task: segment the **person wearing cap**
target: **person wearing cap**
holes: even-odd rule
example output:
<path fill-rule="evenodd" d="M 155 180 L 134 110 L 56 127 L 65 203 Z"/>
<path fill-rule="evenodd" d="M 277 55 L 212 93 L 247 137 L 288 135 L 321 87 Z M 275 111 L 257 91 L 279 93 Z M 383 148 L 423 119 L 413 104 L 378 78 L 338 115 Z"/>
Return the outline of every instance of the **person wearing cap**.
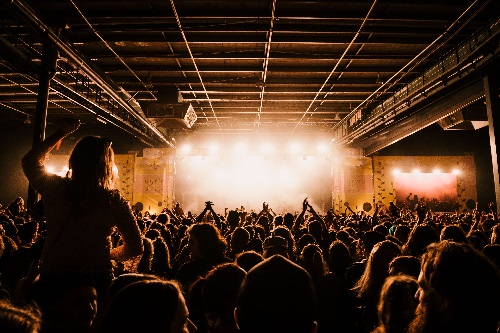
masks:
<path fill-rule="evenodd" d="M 279 236 L 273 234 L 265 239 L 263 243 L 263 257 L 268 258 L 275 254 L 279 254 L 289 259 L 288 252 L 288 244 L 287 240 L 283 237 Z"/>
<path fill-rule="evenodd" d="M 249 270 L 240 287 L 236 303 L 234 314 L 237 326 L 241 333 L 273 333 L 277 332 L 298 333 L 316 333 L 317 329 L 316 314 L 317 303 L 314 286 L 311 277 L 307 271 L 282 255 L 276 254 L 266 259 Z"/>

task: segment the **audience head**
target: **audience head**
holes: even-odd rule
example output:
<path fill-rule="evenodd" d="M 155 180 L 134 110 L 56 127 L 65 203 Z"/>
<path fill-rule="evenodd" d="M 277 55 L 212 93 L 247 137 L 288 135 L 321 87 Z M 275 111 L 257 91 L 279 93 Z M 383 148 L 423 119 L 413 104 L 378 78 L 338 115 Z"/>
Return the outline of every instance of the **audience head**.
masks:
<path fill-rule="evenodd" d="M 463 230 L 459 225 L 446 225 L 441 229 L 440 236 L 440 240 L 446 240 L 465 243 L 468 243 L 467 236 L 465 232 Z"/>
<path fill-rule="evenodd" d="M 164 213 L 160 213 L 155 220 L 163 225 L 168 224 L 170 221 L 170 216 L 168 214 Z"/>
<path fill-rule="evenodd" d="M 236 257 L 235 262 L 236 264 L 247 272 L 256 265 L 264 260 L 263 256 L 259 253 L 255 251 L 251 250 L 250 250 L 239 253 Z"/>
<path fill-rule="evenodd" d="M 384 281 L 389 274 L 389 264 L 393 259 L 401 254 L 401 249 L 399 245 L 388 240 L 384 240 L 375 244 L 369 255 L 363 274 L 358 281 L 355 286 L 358 296 L 362 298 L 367 297 L 369 298 L 378 297 L 380 290 Z"/>
<path fill-rule="evenodd" d="M 189 248 L 193 259 L 200 258 L 211 260 L 219 260 L 224 257 L 227 246 L 226 240 L 222 237 L 218 228 L 211 223 L 197 223 L 190 226 L 187 231 L 189 238 Z"/>
<path fill-rule="evenodd" d="M 327 258 L 327 262 L 329 266 L 330 271 L 334 273 L 338 278 L 344 279 L 348 267 L 352 264 L 354 260 L 350 253 L 348 248 L 346 244 L 339 240 L 334 240 L 330 245 L 328 254 Z"/>
<path fill-rule="evenodd" d="M 485 254 L 500 270 L 500 244 L 490 244 L 485 246 L 482 250 L 483 254 Z"/>
<path fill-rule="evenodd" d="M 230 246 L 232 254 L 234 255 L 243 251 L 246 249 L 250 240 L 250 234 L 245 228 L 241 227 L 235 227 L 231 235 L 230 242 Z"/>
<path fill-rule="evenodd" d="M 486 246 L 489 242 L 488 238 L 485 233 L 480 230 L 471 230 L 467 235 L 467 239 L 469 244 L 473 246 L 473 247 L 481 252 L 485 245 Z"/>
<path fill-rule="evenodd" d="M 111 284 L 107 288 L 103 304 L 108 305 L 118 292 L 123 288 L 135 282 L 145 280 L 155 280 L 159 278 L 154 275 L 150 274 L 134 273 L 126 273 L 119 275 L 112 280 Z"/>
<path fill-rule="evenodd" d="M 234 319 L 234 309 L 236 305 L 236 300 L 240 285 L 246 275 L 246 271 L 233 263 L 225 263 L 217 266 L 208 272 L 204 279 L 204 284 L 202 292 L 203 303 L 203 307 L 208 326 L 210 331 L 215 331 L 219 328 L 230 328 L 236 331 Z"/>
<path fill-rule="evenodd" d="M 401 274 L 407 275 L 413 277 L 417 280 L 420 270 L 420 260 L 418 257 L 406 255 L 401 255 L 394 258 L 389 264 L 389 275 L 393 276 Z"/>
<path fill-rule="evenodd" d="M 44 326 L 49 331 L 56 331 L 87 332 L 90 328 L 97 314 L 98 298 L 95 281 L 91 275 L 83 273 L 62 273 L 60 274 L 41 275 L 36 284 L 33 294 L 34 301 L 39 305 L 43 315 Z"/>
<path fill-rule="evenodd" d="M 293 228 L 294 218 L 295 218 L 293 214 L 289 212 L 287 212 L 283 217 L 283 223 L 287 228 L 291 230 Z"/>
<path fill-rule="evenodd" d="M 500 246 L 500 223 L 498 223 L 491 229 L 490 242 L 492 244 L 499 244 Z"/>
<path fill-rule="evenodd" d="M 295 255 L 295 245 L 294 238 L 290 229 L 282 225 L 278 225 L 280 226 L 275 227 L 272 232 L 273 235 L 280 236 L 286 239 L 288 248 L 288 257 L 291 258 Z"/>
<path fill-rule="evenodd" d="M 500 272 L 487 258 L 484 254 L 467 244 L 448 241 L 442 241 L 428 246 L 422 257 L 421 270 L 419 277 L 419 288 L 417 294 L 419 301 L 415 318 L 411 326 L 411 333 L 434 332 L 496 332 L 498 322 L 500 318 Z"/>
<path fill-rule="evenodd" d="M 323 231 L 322 226 L 320 222 L 315 220 L 311 220 L 307 225 L 307 232 L 315 237 L 316 241 L 320 241 L 322 238 L 322 233 Z"/>
<path fill-rule="evenodd" d="M 317 244 L 316 240 L 314 236 L 308 233 L 304 233 L 299 239 L 296 245 L 297 245 L 296 248 L 297 254 L 300 254 L 302 250 L 306 245 L 311 244 Z"/>
<path fill-rule="evenodd" d="M 435 229 L 431 225 L 425 224 L 417 225 L 411 232 L 409 236 L 408 240 L 403 246 L 403 251 L 405 255 L 410 255 L 419 256 L 426 251 L 425 250 L 428 245 L 439 241 L 439 235 Z"/>
<path fill-rule="evenodd" d="M 114 165 L 114 154 L 110 140 L 96 136 L 87 136 L 78 141 L 73 150 L 70 156 L 69 161 L 70 177 L 80 190 L 86 193 L 93 193 L 98 187 L 113 188 L 115 178 Z"/>
<path fill-rule="evenodd" d="M 195 332 L 196 328 L 188 318 L 188 311 L 184 297 L 177 282 L 157 279 L 150 280 L 141 280 L 130 284 L 119 290 L 110 302 L 101 319 L 100 324 L 95 332 L 104 333 L 142 332 L 155 333 L 186 333 Z"/>
<path fill-rule="evenodd" d="M 232 230 L 237 227 L 240 221 L 240 216 L 237 210 L 230 210 L 228 213 L 226 220 L 227 223 L 230 229 Z"/>
<path fill-rule="evenodd" d="M 287 240 L 283 237 L 274 235 L 271 235 L 264 240 L 263 245 L 263 256 L 264 258 L 268 258 L 276 254 L 279 254 L 288 258 L 288 244 Z"/>
<path fill-rule="evenodd" d="M 411 229 L 408 225 L 402 224 L 400 224 L 396 226 L 394 232 L 394 236 L 400 240 L 402 244 L 405 244 L 407 241 L 409 237 L 411 230 Z"/>
<path fill-rule="evenodd" d="M 363 233 L 360 238 L 367 256 L 370 254 L 374 246 L 378 243 L 385 240 L 385 236 L 381 233 L 377 231 L 369 231 L 364 233 Z"/>
<path fill-rule="evenodd" d="M 315 291 L 311 277 L 304 269 L 281 255 L 274 255 L 253 267 L 246 275 L 241 285 L 236 304 L 235 315 L 236 321 L 241 333 L 271 333 L 279 332 L 314 333 L 317 325 L 315 321 L 316 311 L 316 300 Z"/>
<path fill-rule="evenodd" d="M 310 274 L 314 281 L 319 281 L 319 279 L 329 272 L 328 266 L 324 258 L 321 248 L 316 244 L 310 244 L 305 246 L 298 258 L 298 264 L 306 270 Z"/>
<path fill-rule="evenodd" d="M 9 299 L 0 299 L 0 332 L 17 333 L 37 333 L 41 332 L 42 326 L 41 311 L 35 306 L 22 306 L 14 304 Z"/>
<path fill-rule="evenodd" d="M 408 326 L 415 316 L 415 312 L 418 302 L 415 298 L 415 294 L 418 288 L 417 279 L 403 274 L 391 276 L 386 279 L 382 287 L 377 309 L 379 322 L 379 332 L 389 333 L 396 332 L 406 332 Z"/>

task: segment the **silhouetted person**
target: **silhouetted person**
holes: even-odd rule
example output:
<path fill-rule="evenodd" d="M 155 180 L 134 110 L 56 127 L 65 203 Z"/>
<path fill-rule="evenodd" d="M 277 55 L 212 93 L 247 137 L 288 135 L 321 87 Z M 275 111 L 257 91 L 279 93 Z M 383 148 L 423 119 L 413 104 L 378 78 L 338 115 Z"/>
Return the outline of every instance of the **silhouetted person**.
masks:
<path fill-rule="evenodd" d="M 123 261 L 141 254 L 143 250 L 139 228 L 129 202 L 113 187 L 116 176 L 114 160 L 114 153 L 109 140 L 96 136 L 88 136 L 78 141 L 69 158 L 69 172 L 65 178 L 48 172 L 44 166 L 49 154 L 61 140 L 78 129 L 81 121 L 74 119 L 62 119 L 58 130 L 40 143 L 35 145 L 22 159 L 23 170 L 33 188 L 42 196 L 47 224 L 47 235 L 40 261 L 40 272 L 47 280 L 50 276 L 70 272 L 88 273 L 93 276 L 97 284 L 98 294 L 102 293 L 112 280 L 113 276 L 111 260 Z M 116 227 L 121 236 L 122 245 L 110 249 L 109 238 Z"/>
<path fill-rule="evenodd" d="M 37 333 L 41 332 L 42 326 L 42 322 L 40 310 L 36 306 L 30 305 L 23 306 L 13 303 L 8 299 L 0 299 L 0 332 L 17 333 Z"/>
<path fill-rule="evenodd" d="M 379 324 L 372 332 L 375 333 L 406 333 L 409 325 L 415 316 L 415 312 L 418 302 L 415 298 L 415 294 L 418 288 L 418 284 L 416 279 L 412 277 L 402 274 L 391 276 L 386 279 L 382 287 L 378 304 L 377 309 Z"/>
<path fill-rule="evenodd" d="M 231 261 L 225 255 L 227 244 L 225 239 L 221 235 L 219 231 L 215 225 L 207 222 L 194 224 L 188 228 L 188 247 L 190 254 L 190 260 L 182 264 L 174 277 L 183 285 L 185 290 L 189 290 L 189 286 L 197 279 L 205 275 L 210 270 L 217 265 L 222 263 Z"/>
<path fill-rule="evenodd" d="M 288 259 L 280 255 L 274 255 L 253 267 L 247 274 L 241 285 L 236 304 L 235 317 L 237 325 L 241 333 L 274 333 L 278 332 L 299 333 L 315 333 L 317 328 L 316 317 L 316 300 L 314 286 L 310 275 L 302 268 Z"/>
<path fill-rule="evenodd" d="M 149 333 L 191 333 L 196 331 L 196 327 L 188 318 L 189 313 L 185 303 L 185 300 L 179 285 L 173 281 L 162 280 L 158 279 L 148 279 L 131 283 L 118 291 L 111 300 L 108 307 L 102 316 L 98 327 L 93 328 L 93 332 L 100 333 L 148 332 Z"/>
<path fill-rule="evenodd" d="M 500 315 L 500 272 L 482 253 L 467 244 L 448 241 L 442 241 L 428 246 L 422 257 L 421 272 L 419 276 L 419 288 L 417 293 L 419 300 L 415 318 L 410 327 L 410 333 L 422 333 L 435 332 L 446 333 L 459 332 L 496 333 Z"/>
<path fill-rule="evenodd" d="M 357 313 L 355 314 L 359 324 L 358 332 L 369 332 L 374 329 L 378 322 L 377 311 L 377 306 L 379 299 L 380 291 L 385 280 L 389 275 L 389 264 L 393 259 L 401 254 L 401 249 L 399 245 L 388 240 L 384 240 L 375 244 L 368 257 L 365 269 L 361 277 L 352 289 L 354 297 L 354 305 L 357 306 Z"/>
<path fill-rule="evenodd" d="M 393 276 L 401 274 L 407 275 L 413 277 L 417 280 L 420 270 L 420 260 L 418 257 L 406 255 L 401 255 L 394 258 L 389 264 L 389 275 Z"/>

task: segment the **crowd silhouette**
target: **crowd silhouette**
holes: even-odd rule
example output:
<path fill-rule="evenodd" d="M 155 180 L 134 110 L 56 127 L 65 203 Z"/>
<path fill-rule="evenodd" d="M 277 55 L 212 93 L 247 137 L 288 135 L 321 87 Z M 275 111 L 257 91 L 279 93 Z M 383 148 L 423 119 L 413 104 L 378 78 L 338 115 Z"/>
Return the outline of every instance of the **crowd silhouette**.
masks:
<path fill-rule="evenodd" d="M 70 158 L 71 174 L 64 178 L 44 172 L 45 155 L 64 137 L 78 129 L 79 122 L 64 119 L 59 130 L 27 154 L 21 163 L 30 183 L 41 195 L 41 200 L 28 210 L 20 196 L 0 210 L 0 331 L 30 333 L 180 332 L 223 333 L 265 333 L 270 332 L 315 333 L 339 332 L 354 333 L 394 333 L 465 332 L 500 333 L 500 227 L 495 205 L 490 203 L 488 211 L 439 214 L 420 204 L 410 211 L 389 211 L 377 206 L 373 215 L 355 211 L 318 213 L 306 198 L 296 212 L 275 212 L 266 201 L 258 211 L 246 211 L 242 208 L 215 210 L 216 204 L 207 200 L 203 212 L 185 212 L 179 202 L 157 214 L 135 210 L 112 186 L 113 153 L 110 141 L 97 137 L 87 137 L 78 142 Z"/>

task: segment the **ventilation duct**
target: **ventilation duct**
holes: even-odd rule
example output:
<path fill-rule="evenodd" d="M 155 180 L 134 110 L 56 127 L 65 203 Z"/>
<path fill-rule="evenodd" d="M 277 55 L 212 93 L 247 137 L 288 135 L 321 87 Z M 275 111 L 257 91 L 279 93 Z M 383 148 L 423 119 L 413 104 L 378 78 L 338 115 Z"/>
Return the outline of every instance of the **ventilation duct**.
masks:
<path fill-rule="evenodd" d="M 437 122 L 444 130 L 476 130 L 483 127 L 488 125 L 487 115 L 485 107 L 479 106 L 469 107 L 463 108 L 444 118 L 443 118 Z"/>

